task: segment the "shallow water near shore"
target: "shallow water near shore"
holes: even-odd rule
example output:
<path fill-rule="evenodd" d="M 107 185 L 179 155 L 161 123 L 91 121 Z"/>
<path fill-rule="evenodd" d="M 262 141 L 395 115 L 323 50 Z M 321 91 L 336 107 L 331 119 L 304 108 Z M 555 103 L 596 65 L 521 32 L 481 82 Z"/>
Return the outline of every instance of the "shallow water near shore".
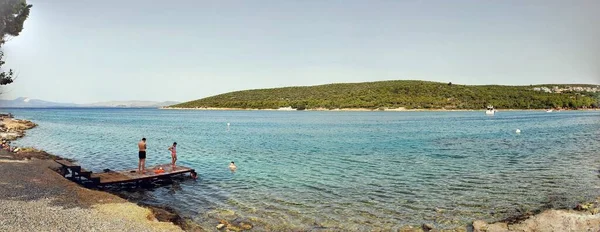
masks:
<path fill-rule="evenodd" d="M 27 136 L 14 143 L 20 146 L 30 146 L 79 161 L 82 166 L 93 171 L 128 169 L 137 167 L 137 143 L 143 136 L 148 139 L 148 165 L 170 162 L 169 144 L 178 142 L 179 163 L 196 169 L 201 177 L 196 181 L 181 181 L 169 186 L 138 193 L 134 197 L 146 203 L 171 206 L 211 230 L 221 218 L 232 220 L 238 218 L 250 221 L 259 228 L 308 230 L 317 227 L 338 228 L 342 230 L 396 229 L 404 225 L 430 223 L 439 228 L 450 228 L 467 224 L 475 219 L 498 220 L 523 211 L 549 207 L 571 207 L 578 202 L 596 198 L 600 185 L 597 171 L 600 163 L 600 111 L 543 112 L 523 111 L 500 112 L 494 117 L 485 116 L 482 112 L 300 112 L 254 111 L 180 111 L 149 109 L 2 109 L 18 118 L 32 120 L 40 126 L 27 132 Z M 226 167 L 233 160 L 238 166 L 238 171 L 232 174 Z"/>

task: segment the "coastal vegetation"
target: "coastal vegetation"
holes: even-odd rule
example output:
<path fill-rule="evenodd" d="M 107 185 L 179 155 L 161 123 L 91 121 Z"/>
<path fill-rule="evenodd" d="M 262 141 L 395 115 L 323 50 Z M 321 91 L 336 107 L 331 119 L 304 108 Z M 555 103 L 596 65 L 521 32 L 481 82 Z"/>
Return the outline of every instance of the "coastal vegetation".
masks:
<path fill-rule="evenodd" d="M 18 36 L 22 30 L 24 22 L 28 18 L 30 10 L 33 5 L 27 4 L 25 0 L 0 0 L 0 85 L 6 85 L 12 83 L 15 77 L 12 68 L 5 72 L 1 67 L 6 63 L 3 59 L 4 54 L 1 49 L 3 44 L 11 37 Z"/>
<path fill-rule="evenodd" d="M 313 86 L 277 88 L 238 91 L 223 94 L 170 106 L 176 108 L 229 108 L 252 109 L 277 109 L 283 107 L 290 107 L 301 110 L 306 109 L 350 109 L 355 108 L 378 109 L 395 109 L 399 108 L 412 109 L 482 109 L 489 105 L 504 109 L 538 109 L 561 108 L 577 109 L 584 108 L 598 108 L 600 100 L 600 87 L 592 85 L 541 85 L 519 86 L 484 85 L 464 85 L 424 81 L 402 80 L 356 83 L 344 83 Z M 555 92 L 539 91 L 543 89 L 559 89 L 565 91 Z M 584 88 L 586 91 L 577 91 Z"/>

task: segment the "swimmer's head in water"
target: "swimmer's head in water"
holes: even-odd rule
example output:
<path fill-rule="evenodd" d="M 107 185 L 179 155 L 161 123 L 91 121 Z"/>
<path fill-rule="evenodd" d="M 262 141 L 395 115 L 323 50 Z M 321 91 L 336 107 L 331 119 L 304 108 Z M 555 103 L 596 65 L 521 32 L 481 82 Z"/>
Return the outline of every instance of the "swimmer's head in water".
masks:
<path fill-rule="evenodd" d="M 177 142 L 174 142 L 173 144 L 174 146 L 177 145 Z"/>
<path fill-rule="evenodd" d="M 142 141 L 146 141 L 146 138 L 142 138 Z"/>
<path fill-rule="evenodd" d="M 234 164 L 233 160 L 231 163 L 232 164 Z"/>

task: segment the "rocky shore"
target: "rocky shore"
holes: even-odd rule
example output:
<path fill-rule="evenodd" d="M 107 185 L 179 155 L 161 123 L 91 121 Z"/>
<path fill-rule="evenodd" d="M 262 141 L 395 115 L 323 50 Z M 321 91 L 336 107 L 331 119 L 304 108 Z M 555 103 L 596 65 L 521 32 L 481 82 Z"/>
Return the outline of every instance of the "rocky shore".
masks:
<path fill-rule="evenodd" d="M 64 178 L 53 170 L 59 167 L 51 160 L 61 158 L 42 151 L 29 148 L 21 148 L 15 152 L 4 149 L 0 150 L 0 207 L 0 230 L 5 231 L 170 231 L 205 231 L 190 220 L 180 216 L 173 210 L 168 208 L 134 204 L 114 194 L 84 188 Z M 471 224 L 453 229 L 438 229 L 428 224 L 403 227 L 397 231 L 405 232 L 438 231 L 454 232 L 473 231 L 477 232 L 516 231 L 522 232 L 567 231 L 600 231 L 600 197 L 592 202 L 579 204 L 573 209 L 550 209 L 538 212 L 529 212 L 497 222 L 475 221 Z M 27 129 L 37 126 L 30 121 L 14 119 L 8 115 L 0 115 L 0 135 L 5 140 L 13 140 L 24 136 Z M 210 229 L 221 231 L 236 231 L 253 230 L 253 225 L 243 221 L 229 220 L 220 220 L 220 224 Z M 343 231 L 336 228 L 317 228 L 316 231 Z"/>
<path fill-rule="evenodd" d="M 0 173 L 2 177 L 0 193 L 0 230 L 5 231 L 125 231 L 181 231 L 181 228 L 171 223 L 159 222 L 149 208 L 144 208 L 108 193 L 83 188 L 59 175 L 53 169 L 58 168 L 55 163 L 51 161 L 52 156 L 44 157 L 44 153 L 38 153 L 31 151 L 20 153 L 14 153 L 3 150 L 0 153 Z"/>
<path fill-rule="evenodd" d="M 7 140 L 9 141 L 14 140 L 20 138 L 24 136 L 26 130 L 36 127 L 37 125 L 31 121 L 14 119 L 11 114 L 0 114 L 0 136 L 3 140 Z"/>
<path fill-rule="evenodd" d="M 160 222 L 162 214 L 156 213 L 150 208 L 140 206 L 108 193 L 84 188 L 64 178 L 55 171 L 59 167 L 52 160 L 60 158 L 43 151 L 29 148 L 21 148 L 16 152 L 0 149 L 0 193 L 0 231 L 182 231 L 182 228 L 170 222 Z M 37 126 L 30 121 L 14 119 L 8 115 L 0 115 L 0 134 L 4 140 L 10 141 L 24 136 L 26 130 Z"/>
<path fill-rule="evenodd" d="M 574 210 L 559 210 L 551 209 L 535 215 L 528 215 L 528 219 L 514 223 L 503 221 L 489 224 L 483 221 L 477 221 L 473 222 L 473 227 L 475 232 L 499 232 L 510 231 L 519 232 L 570 231 L 600 231 L 600 216 L 598 213 L 598 207 L 600 207 L 597 200 L 594 202 L 586 205 L 590 205 L 590 209 L 582 209 L 578 211 Z"/>

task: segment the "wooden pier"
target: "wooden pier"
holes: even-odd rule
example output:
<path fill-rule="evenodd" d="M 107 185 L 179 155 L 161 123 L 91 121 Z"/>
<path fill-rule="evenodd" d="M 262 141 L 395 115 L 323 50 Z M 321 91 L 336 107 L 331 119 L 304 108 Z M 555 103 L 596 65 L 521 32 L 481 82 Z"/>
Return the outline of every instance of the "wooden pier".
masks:
<path fill-rule="evenodd" d="M 146 170 L 145 173 L 140 173 L 135 169 L 123 171 L 92 174 L 92 178 L 97 177 L 99 178 L 99 185 L 117 184 L 124 183 L 133 182 L 163 178 L 188 173 L 194 172 L 194 169 L 182 166 L 177 166 L 174 168 L 169 164 L 163 164 L 151 168 Z M 165 171 L 162 173 L 156 173 L 153 171 L 158 169 L 161 168 Z"/>
<path fill-rule="evenodd" d="M 189 174 L 196 174 L 194 169 L 182 166 L 175 166 L 174 168 L 169 164 L 163 164 L 147 168 L 144 173 L 139 173 L 136 169 L 120 171 L 110 171 L 102 173 L 93 173 L 84 169 L 77 165 L 65 160 L 56 160 L 57 163 L 61 165 L 61 174 L 66 177 L 74 181 L 77 181 L 83 184 L 97 186 L 130 183 L 137 183 L 145 181 L 151 181 L 159 179 L 163 179 L 178 175 Z M 155 172 L 155 170 L 159 170 L 162 169 L 162 172 Z"/>

